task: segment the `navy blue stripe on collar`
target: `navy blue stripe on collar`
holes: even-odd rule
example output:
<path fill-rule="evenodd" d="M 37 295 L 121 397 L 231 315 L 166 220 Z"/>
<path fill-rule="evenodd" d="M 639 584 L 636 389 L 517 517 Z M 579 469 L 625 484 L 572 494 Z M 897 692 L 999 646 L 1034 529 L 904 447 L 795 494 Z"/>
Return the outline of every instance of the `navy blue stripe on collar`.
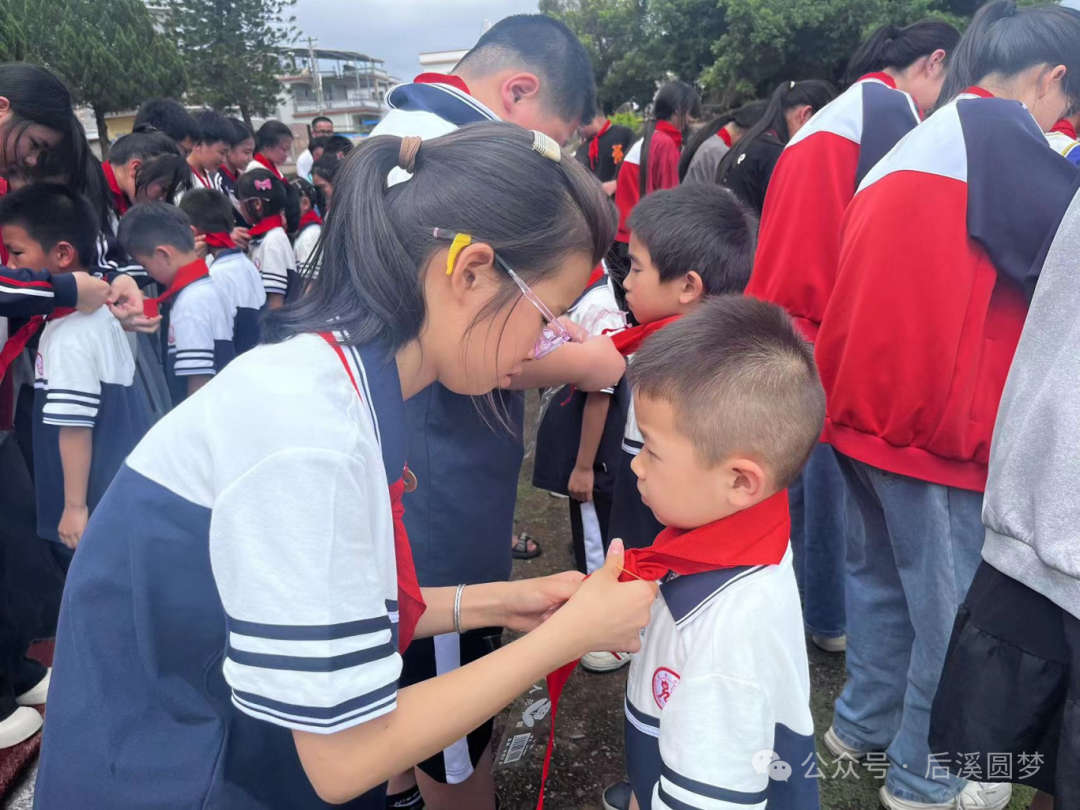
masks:
<path fill-rule="evenodd" d="M 697 615 L 704 606 L 711 601 L 722 591 L 734 583 L 765 569 L 768 566 L 740 566 L 701 573 L 674 577 L 660 584 L 660 589 L 666 605 L 677 625 L 682 624 Z"/>
<path fill-rule="evenodd" d="M 408 448 L 408 437 L 405 418 L 405 411 L 395 356 L 383 348 L 374 346 L 350 347 L 347 351 L 359 373 L 356 381 L 372 413 L 375 422 L 388 482 L 392 484 L 400 479 L 407 460 Z"/>
<path fill-rule="evenodd" d="M 432 113 L 445 121 L 459 127 L 467 124 L 497 119 L 492 113 L 469 96 L 449 86 L 434 84 L 404 84 L 393 89 L 387 96 L 387 103 L 392 108 L 407 111 L 419 111 Z"/>

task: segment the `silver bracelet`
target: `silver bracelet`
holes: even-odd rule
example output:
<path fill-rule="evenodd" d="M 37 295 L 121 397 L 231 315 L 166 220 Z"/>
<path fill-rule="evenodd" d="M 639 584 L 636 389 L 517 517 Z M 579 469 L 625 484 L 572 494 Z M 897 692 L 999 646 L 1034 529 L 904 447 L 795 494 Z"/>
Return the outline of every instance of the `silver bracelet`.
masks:
<path fill-rule="evenodd" d="M 453 624 L 456 633 L 461 634 L 463 633 L 461 622 L 461 604 L 463 592 L 465 588 L 465 584 L 460 584 L 456 590 L 453 609 Z"/>

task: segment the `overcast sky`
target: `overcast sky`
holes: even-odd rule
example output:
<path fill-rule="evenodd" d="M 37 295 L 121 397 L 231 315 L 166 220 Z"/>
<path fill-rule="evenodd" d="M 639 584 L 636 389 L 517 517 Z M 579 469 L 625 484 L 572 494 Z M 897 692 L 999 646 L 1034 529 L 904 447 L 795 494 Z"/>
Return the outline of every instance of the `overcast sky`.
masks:
<path fill-rule="evenodd" d="M 388 72 L 404 80 L 410 80 L 419 70 L 418 53 L 471 47 L 479 36 L 485 19 L 493 23 L 511 14 L 537 11 L 537 0 L 298 0 L 294 12 L 303 37 L 313 36 L 321 48 L 357 51 L 385 60 Z"/>

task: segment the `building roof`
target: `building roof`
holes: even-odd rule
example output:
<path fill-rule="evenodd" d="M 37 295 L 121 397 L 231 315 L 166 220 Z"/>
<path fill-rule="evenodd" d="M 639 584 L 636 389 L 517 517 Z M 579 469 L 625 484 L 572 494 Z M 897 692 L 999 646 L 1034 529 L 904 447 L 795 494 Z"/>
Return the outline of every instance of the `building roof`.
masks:
<path fill-rule="evenodd" d="M 384 63 L 383 59 L 372 57 L 363 53 L 339 50 L 334 50 L 315 48 L 313 53 L 317 59 L 322 59 L 348 61 L 362 61 L 378 63 Z M 280 49 L 284 52 L 298 56 L 309 56 L 311 52 L 308 48 L 296 47 Z"/>

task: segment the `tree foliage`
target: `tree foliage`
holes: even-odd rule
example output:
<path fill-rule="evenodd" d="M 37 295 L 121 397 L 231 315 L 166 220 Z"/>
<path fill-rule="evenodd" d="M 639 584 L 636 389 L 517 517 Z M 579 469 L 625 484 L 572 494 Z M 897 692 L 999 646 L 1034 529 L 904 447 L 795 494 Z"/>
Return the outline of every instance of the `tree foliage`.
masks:
<path fill-rule="evenodd" d="M 673 77 L 696 83 L 716 105 L 727 105 L 752 96 L 767 95 L 779 81 L 821 78 L 840 83 L 846 70 L 847 60 L 864 37 L 877 26 L 889 23 L 901 25 L 932 17 L 947 20 L 961 27 L 985 0 L 540 0 L 540 11 L 565 21 L 583 42 L 593 60 L 601 102 L 608 113 L 628 101 L 642 107 L 649 102 L 658 83 Z M 1040 0 L 1022 0 L 1028 6 Z"/>
<path fill-rule="evenodd" d="M 184 55 L 192 99 L 219 111 L 237 107 L 248 124 L 253 115 L 272 115 L 278 105 L 281 86 L 277 78 L 280 73 L 281 47 L 295 40 L 294 16 L 287 14 L 297 0 L 168 0 L 166 27 Z"/>
<path fill-rule="evenodd" d="M 64 79 L 77 102 L 92 107 L 97 123 L 103 157 L 108 153 L 107 113 L 133 109 L 148 97 L 166 95 L 178 97 L 186 87 L 183 66 L 175 46 L 155 29 L 153 18 L 142 0 L 50 0 L 46 4 L 28 0 L 0 0 L 0 52 L 48 66 Z M 17 24 L 9 28 L 8 19 L 16 20 Z"/>

